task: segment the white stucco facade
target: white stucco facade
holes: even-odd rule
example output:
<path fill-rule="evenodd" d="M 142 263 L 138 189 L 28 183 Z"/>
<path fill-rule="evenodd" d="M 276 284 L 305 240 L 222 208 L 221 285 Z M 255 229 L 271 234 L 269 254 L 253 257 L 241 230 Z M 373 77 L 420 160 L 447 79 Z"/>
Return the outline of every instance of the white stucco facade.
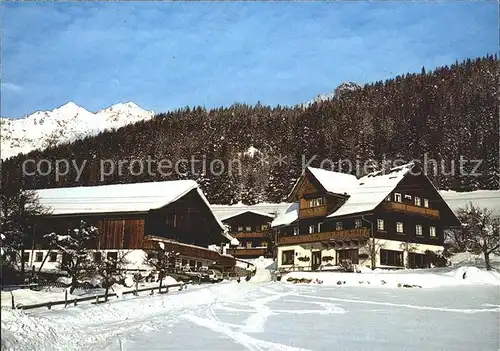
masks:
<path fill-rule="evenodd" d="M 311 267 L 313 253 L 320 251 L 322 259 L 320 264 L 323 266 L 328 264 L 333 265 L 337 265 L 337 251 L 348 249 L 358 249 L 359 261 L 358 266 L 371 268 L 371 261 L 369 255 L 369 248 L 368 244 L 358 245 L 354 243 L 345 245 L 340 248 L 325 247 L 322 243 L 311 243 L 281 246 L 278 246 L 277 255 L 277 265 L 278 269 L 309 270 Z M 385 268 L 403 268 L 395 266 L 381 265 L 380 249 L 386 250 L 399 251 L 403 253 L 403 263 L 406 263 L 408 258 L 408 250 L 414 253 L 423 254 L 427 251 L 432 251 L 438 253 L 443 251 L 443 246 L 437 245 L 421 244 L 411 243 L 406 246 L 404 242 L 395 240 L 375 239 L 376 257 L 375 256 L 376 267 Z M 293 251 L 293 263 L 284 262 L 284 251 Z M 323 258 L 327 256 L 332 257 L 332 261 L 324 261 Z M 308 261 L 299 260 L 300 257 L 309 257 Z"/>

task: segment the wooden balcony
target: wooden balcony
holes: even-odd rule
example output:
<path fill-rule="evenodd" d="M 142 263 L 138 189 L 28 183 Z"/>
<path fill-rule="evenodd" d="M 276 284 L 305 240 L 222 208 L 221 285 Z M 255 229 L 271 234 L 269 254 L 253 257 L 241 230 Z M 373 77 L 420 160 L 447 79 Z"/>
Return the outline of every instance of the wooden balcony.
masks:
<path fill-rule="evenodd" d="M 305 235 L 287 236 L 278 238 L 277 245 L 286 245 L 307 243 L 314 242 L 318 242 L 336 240 L 353 240 L 360 239 L 369 238 L 370 234 L 369 229 L 365 228 L 358 228 L 360 229 L 343 230 L 320 233 L 309 234 Z"/>
<path fill-rule="evenodd" d="M 438 219 L 440 218 L 440 214 L 438 210 L 422 207 L 402 203 L 394 202 L 383 202 L 383 208 L 390 211 L 407 212 L 405 213 L 417 214 Z"/>
<path fill-rule="evenodd" d="M 269 237 L 269 233 L 267 232 L 239 232 L 235 233 L 230 233 L 231 236 L 235 238 L 267 238 Z"/>
<path fill-rule="evenodd" d="M 229 249 L 227 250 L 227 254 L 237 257 L 256 256 L 263 256 L 267 253 L 267 248 L 236 248 L 234 249 Z"/>
<path fill-rule="evenodd" d="M 299 212 L 299 218 L 304 218 L 317 217 L 326 216 L 327 214 L 327 206 L 325 205 L 321 205 L 323 206 L 311 207 L 301 208 Z"/>

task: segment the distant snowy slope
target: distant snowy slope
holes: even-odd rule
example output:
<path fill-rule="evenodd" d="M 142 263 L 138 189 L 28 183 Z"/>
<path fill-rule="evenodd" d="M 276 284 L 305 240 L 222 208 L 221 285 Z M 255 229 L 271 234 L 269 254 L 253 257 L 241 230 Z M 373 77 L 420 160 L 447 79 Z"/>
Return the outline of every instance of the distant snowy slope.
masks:
<path fill-rule="evenodd" d="M 1 158 L 5 159 L 21 153 L 26 153 L 30 151 L 73 141 L 89 135 L 94 135 L 104 130 L 117 128 L 140 121 L 152 118 L 154 114 L 153 111 L 147 111 L 132 102 L 120 103 L 94 113 L 88 111 L 72 102 L 70 102 L 51 111 L 38 111 L 20 119 L 0 118 L 1 148 Z"/>
<path fill-rule="evenodd" d="M 467 203 L 472 202 L 476 206 L 483 208 L 488 208 L 495 211 L 500 215 L 500 190 L 478 190 L 476 191 L 467 192 L 445 191 L 440 191 L 440 194 L 450 207 L 455 212 L 460 208 L 466 207 Z"/>

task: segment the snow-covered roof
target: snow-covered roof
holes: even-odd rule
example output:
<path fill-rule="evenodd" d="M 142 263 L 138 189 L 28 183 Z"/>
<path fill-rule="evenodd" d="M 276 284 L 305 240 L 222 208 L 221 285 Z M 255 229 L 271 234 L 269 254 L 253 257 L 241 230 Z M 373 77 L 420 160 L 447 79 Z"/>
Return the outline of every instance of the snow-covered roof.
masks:
<path fill-rule="evenodd" d="M 151 210 L 158 209 L 178 200 L 192 190 L 195 190 L 210 209 L 210 204 L 196 182 L 192 180 L 176 180 L 174 181 L 152 182 L 93 186 L 46 189 L 36 190 L 40 204 L 48 208 L 52 215 L 90 214 L 105 213 L 144 212 Z M 216 215 L 211 211 L 219 226 L 224 230 L 224 225 Z M 229 240 L 233 238 L 226 236 Z"/>
<path fill-rule="evenodd" d="M 379 171 L 373 172 L 357 180 L 357 184 L 349 193 L 349 197 L 345 203 L 338 209 L 327 217 L 329 218 L 334 217 L 364 212 L 373 210 L 379 204 L 392 192 L 404 177 L 413 167 L 415 163 L 409 163 L 401 166 L 394 167 L 387 171 Z"/>
<path fill-rule="evenodd" d="M 260 203 L 252 205 L 247 205 L 240 203 L 232 205 L 211 205 L 211 208 L 214 214 L 221 220 L 232 217 L 241 213 L 249 210 L 267 214 L 273 216 L 282 212 L 287 209 L 290 205 L 290 203 Z"/>
<path fill-rule="evenodd" d="M 308 169 L 319 182 L 327 192 L 337 194 L 342 194 L 346 193 L 349 194 L 357 185 L 358 179 L 353 175 L 345 173 L 338 172 L 334 172 L 319 168 L 308 167 Z"/>
<path fill-rule="evenodd" d="M 296 181 L 293 187 L 288 196 L 290 198 L 294 192 L 303 176 L 305 175 L 306 171 L 309 171 L 327 192 L 342 195 L 349 192 L 352 188 L 356 186 L 357 179 L 354 175 L 338 172 L 329 171 L 324 169 L 311 167 L 307 167 L 302 173 L 302 174 Z"/>
<path fill-rule="evenodd" d="M 281 213 L 275 218 L 271 224 L 271 227 L 277 227 L 290 224 L 291 223 L 298 219 L 299 204 L 297 203 L 292 203 L 285 211 Z"/>
<path fill-rule="evenodd" d="M 404 165 L 392 168 L 387 171 L 381 171 L 373 172 L 359 179 L 351 175 L 314 168 L 308 168 L 316 178 L 328 192 L 339 194 L 347 193 L 349 197 L 345 203 L 338 209 L 334 212 L 327 216 L 327 218 L 335 217 L 364 212 L 372 210 L 390 194 L 403 178 L 413 167 L 415 163 L 409 163 Z M 284 212 L 279 215 L 272 223 L 272 227 L 276 227 L 289 224 L 298 219 L 299 208 L 298 203 L 294 203 Z M 332 173 L 331 177 L 328 173 Z"/>
<path fill-rule="evenodd" d="M 270 218 L 274 218 L 275 216 L 269 213 L 264 212 L 250 209 L 246 209 L 248 210 L 243 210 L 239 212 L 225 216 L 220 218 L 221 221 L 225 221 L 226 220 L 240 215 L 246 213 L 251 213 Z"/>

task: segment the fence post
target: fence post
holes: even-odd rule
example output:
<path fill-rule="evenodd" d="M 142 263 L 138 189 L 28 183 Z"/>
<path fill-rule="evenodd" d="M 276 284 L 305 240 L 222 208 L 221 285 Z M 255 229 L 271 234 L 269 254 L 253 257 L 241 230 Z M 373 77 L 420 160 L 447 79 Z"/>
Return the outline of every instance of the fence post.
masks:
<path fill-rule="evenodd" d="M 99 302 L 99 297 L 97 294 L 95 304 L 98 304 Z"/>
<path fill-rule="evenodd" d="M 67 307 L 68 303 L 68 291 L 69 290 L 65 289 L 65 307 Z"/>
<path fill-rule="evenodd" d="M 11 295 L 12 310 L 13 309 L 15 309 L 15 305 L 14 296 L 12 292 L 13 291 L 10 291 Z"/>
<path fill-rule="evenodd" d="M 154 295 L 154 288 L 155 287 L 151 288 L 151 290 L 150 295 Z"/>
<path fill-rule="evenodd" d="M 75 297 L 74 302 L 74 306 L 77 306 L 77 300 Z"/>
<path fill-rule="evenodd" d="M 50 301 L 47 305 L 48 309 L 50 310 L 52 306 L 52 304 Z"/>

